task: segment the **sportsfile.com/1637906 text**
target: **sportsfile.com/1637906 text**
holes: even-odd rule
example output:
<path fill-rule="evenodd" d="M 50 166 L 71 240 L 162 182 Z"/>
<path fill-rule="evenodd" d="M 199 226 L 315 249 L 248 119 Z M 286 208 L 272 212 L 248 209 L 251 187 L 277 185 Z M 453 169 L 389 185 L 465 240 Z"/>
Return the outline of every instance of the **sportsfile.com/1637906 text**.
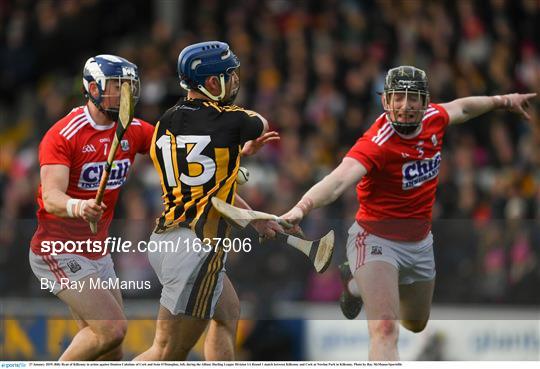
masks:
<path fill-rule="evenodd" d="M 175 241 L 171 240 L 161 241 L 149 240 L 151 241 L 142 240 L 135 243 L 129 240 L 124 240 L 120 237 L 108 237 L 104 240 L 70 240 L 66 241 L 54 240 L 46 240 L 41 242 L 41 250 L 42 252 L 53 256 L 64 253 L 84 254 L 85 253 L 95 253 L 105 255 L 109 253 L 150 252 L 179 252 L 183 249 L 187 252 L 193 252 L 197 253 L 204 252 L 216 251 L 220 249 L 227 253 L 230 252 L 250 252 L 252 249 L 252 240 L 249 238 L 223 238 L 185 239 L 179 238 Z"/>

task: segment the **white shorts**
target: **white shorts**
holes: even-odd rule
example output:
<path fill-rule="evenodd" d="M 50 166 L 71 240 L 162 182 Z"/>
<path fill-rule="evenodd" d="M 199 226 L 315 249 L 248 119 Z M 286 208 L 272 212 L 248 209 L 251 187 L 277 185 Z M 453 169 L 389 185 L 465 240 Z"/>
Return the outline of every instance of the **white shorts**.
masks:
<path fill-rule="evenodd" d="M 37 255 L 30 250 L 29 253 L 29 260 L 31 268 L 33 272 L 40 282 L 42 278 L 46 278 L 52 287 L 52 293 L 56 295 L 64 289 L 61 282 L 66 282 L 66 278 L 70 281 L 77 281 L 90 275 L 94 274 L 102 280 L 116 279 L 116 274 L 114 270 L 114 264 L 109 254 L 97 260 L 89 259 L 83 256 L 75 254 L 60 254 L 55 256 L 47 255 Z"/>
<path fill-rule="evenodd" d="M 347 252 L 347 256 L 352 273 L 365 264 L 372 261 L 383 261 L 393 265 L 399 271 L 399 284 L 411 284 L 415 282 L 433 280 L 435 277 L 435 264 L 433 250 L 433 237 L 431 231 L 426 238 L 420 241 L 414 242 L 409 242 L 395 241 L 379 237 L 368 233 L 355 221 L 348 231 Z"/>
<path fill-rule="evenodd" d="M 160 234 L 152 233 L 150 240 L 162 245 L 170 241 L 179 247 L 173 250 L 148 251 L 149 261 L 157 275 L 159 280 L 163 287 L 161 295 L 160 304 L 174 315 L 182 314 L 202 319 L 209 319 L 213 317 L 216 305 L 223 289 L 223 280 L 225 273 L 226 254 L 222 249 L 206 251 L 196 246 L 202 244 L 194 232 L 190 229 L 181 227 L 172 229 Z"/>

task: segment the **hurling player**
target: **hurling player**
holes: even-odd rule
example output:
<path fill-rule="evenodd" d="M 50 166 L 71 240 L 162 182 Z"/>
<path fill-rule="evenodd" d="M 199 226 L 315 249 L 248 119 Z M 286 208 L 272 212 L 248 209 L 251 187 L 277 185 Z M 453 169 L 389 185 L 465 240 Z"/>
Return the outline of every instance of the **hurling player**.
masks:
<path fill-rule="evenodd" d="M 73 247 L 61 251 L 58 255 L 51 255 L 51 241 L 57 241 L 69 246 L 78 241 L 103 242 L 107 236 L 120 188 L 125 181 L 136 154 L 148 152 L 154 127 L 139 119 L 134 119 L 124 135 L 114 161 L 101 206 L 94 201 L 117 125 L 121 83 L 127 81 L 131 83 L 134 99 L 138 100 L 140 85 L 137 66 L 123 58 L 111 55 L 99 55 L 88 59 L 84 67 L 83 78 L 84 92 L 88 100 L 87 104 L 76 108 L 52 126 L 43 138 L 39 147 L 39 155 L 41 183 L 37 195 L 38 209 L 37 213 L 38 225 L 32 240 L 29 255 L 31 268 L 42 285 L 46 282 L 48 289 L 68 305 L 78 323 L 80 329 L 67 349 L 61 356 L 59 360 L 117 360 L 122 358 L 121 344 L 125 336 L 127 324 L 123 311 L 121 293 L 116 289 L 90 289 L 89 279 L 116 279 L 111 256 L 85 246 L 74 251 Z M 98 221 L 98 232 L 95 236 L 90 230 L 88 221 Z"/>
<path fill-rule="evenodd" d="M 385 111 L 355 144 L 337 168 L 309 190 L 302 198 L 283 218 L 296 224 L 313 209 L 324 206 L 334 201 L 350 186 L 356 184 L 359 204 L 356 220 L 349 230 L 347 245 L 348 264 L 340 266 L 346 289 L 341 298 L 341 308 L 347 318 L 352 319 L 358 315 L 363 301 L 368 321 L 370 340 L 369 359 L 374 360 L 397 360 L 398 318 L 405 328 L 414 332 L 422 332 L 429 318 L 435 275 L 431 221 L 441 159 L 441 149 L 446 127 L 450 124 L 459 124 L 495 109 L 502 109 L 522 114 L 524 118 L 531 119 L 526 111 L 529 101 L 535 94 L 513 94 L 498 96 L 480 96 L 461 98 L 448 103 L 436 104 L 430 102 L 426 72 L 411 66 L 401 66 L 389 70 L 386 76 L 382 104 Z"/>
<path fill-rule="evenodd" d="M 184 246 L 173 252 L 165 250 L 148 253 L 149 261 L 163 286 L 156 325 L 156 334 L 152 346 L 134 360 L 185 360 L 189 352 L 205 330 L 204 355 L 206 360 L 233 360 L 238 320 L 240 316 L 240 304 L 235 290 L 225 271 L 227 253 L 221 241 L 229 238 L 229 227 L 212 205 L 212 196 L 248 209 L 249 205 L 236 194 L 238 173 L 241 155 L 252 155 L 267 142 L 279 139 L 277 132 L 268 132 L 268 123 L 260 114 L 232 104 L 241 84 L 237 73 L 241 63 L 226 43 L 216 41 L 208 41 L 187 46 L 179 53 L 178 70 L 181 86 L 188 91 L 187 96 L 165 112 L 156 126 L 150 151 L 150 155 L 161 180 L 164 209 L 149 240 L 159 243 L 179 242 Z M 269 237 L 275 236 L 275 230 L 281 230 L 277 223 L 260 221 L 254 224 L 256 231 Z M 214 241 L 210 248 L 197 249 L 194 245 L 206 243 L 204 239 Z"/>

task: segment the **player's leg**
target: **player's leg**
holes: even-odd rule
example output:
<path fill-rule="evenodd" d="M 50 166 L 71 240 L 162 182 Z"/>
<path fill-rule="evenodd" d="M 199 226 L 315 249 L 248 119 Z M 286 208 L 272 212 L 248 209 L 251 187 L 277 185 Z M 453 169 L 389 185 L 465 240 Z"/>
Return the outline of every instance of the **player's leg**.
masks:
<path fill-rule="evenodd" d="M 433 237 L 430 233 L 425 240 L 421 241 L 414 252 L 414 264 L 404 270 L 400 277 L 400 285 L 399 289 L 401 312 L 401 323 L 404 327 L 413 332 L 421 332 L 425 328 L 428 321 L 431 308 L 431 301 L 433 297 L 433 291 L 435 287 L 435 257 L 433 253 Z"/>
<path fill-rule="evenodd" d="M 198 319 L 183 315 L 174 315 L 164 306 L 160 305 L 156 326 L 156 332 L 153 344 L 149 349 L 134 359 L 136 361 L 162 361 L 185 360 L 191 349 L 196 343 L 208 325 L 208 320 L 204 319 Z"/>
<path fill-rule="evenodd" d="M 120 292 L 100 289 L 91 289 L 89 283 L 90 278 L 107 274 L 115 274 L 110 256 L 97 260 L 91 260 L 79 255 L 65 254 L 56 256 L 38 255 L 30 251 L 29 260 L 32 271 L 41 282 L 45 281 L 49 284 L 52 293 L 58 296 L 62 301 L 66 303 L 76 318 L 80 321 L 79 325 L 81 329 L 60 359 L 65 360 L 95 360 L 100 356 L 114 351 L 120 344 L 124 337 L 127 325 L 122 309 Z M 77 286 L 83 286 L 82 290 L 76 289 L 62 289 L 61 281 L 77 282 Z"/>
<path fill-rule="evenodd" d="M 415 333 L 420 332 L 425 328 L 429 319 L 430 312 L 433 293 L 435 284 L 435 280 L 428 281 L 415 282 L 411 284 L 399 286 L 400 304 L 400 316 L 402 326 Z"/>
<path fill-rule="evenodd" d="M 204 348 L 204 353 L 206 361 L 222 361 L 235 359 L 235 346 L 237 327 L 240 314 L 240 305 L 238 297 L 234 288 L 227 275 L 224 275 L 223 290 L 216 306 L 215 314 L 213 318 L 210 322 L 205 341 Z"/>
<path fill-rule="evenodd" d="M 123 355 L 122 346 L 121 342 L 119 345 L 108 352 L 100 356 L 95 360 L 99 361 L 117 361 L 122 359 Z M 80 331 L 89 325 L 70 307 L 70 312 L 71 310 L 72 315 L 76 322 Z M 112 289 L 111 292 L 115 298 L 115 299 L 123 310 L 123 305 L 122 298 L 120 290 L 116 289 Z"/>
<path fill-rule="evenodd" d="M 339 265 L 340 276 L 342 283 L 343 289 L 339 300 L 340 304 L 340 308 L 344 316 L 348 319 L 354 319 L 360 314 L 363 303 L 360 296 L 356 283 L 353 278 L 348 260 L 347 261 Z"/>
<path fill-rule="evenodd" d="M 340 277 L 343 288 L 339 300 L 340 304 L 340 308 L 344 316 L 348 319 L 354 319 L 360 314 L 363 304 L 358 287 L 353 277 L 353 274 L 358 267 L 359 256 L 361 251 L 361 244 L 364 242 L 366 233 L 360 227 L 356 221 L 355 221 L 349 229 L 348 232 L 348 237 L 346 245 L 347 257 L 347 261 L 339 265 Z"/>
<path fill-rule="evenodd" d="M 397 352 L 399 306 L 398 269 L 393 265 L 384 261 L 369 261 L 359 267 L 354 274 L 355 280 L 360 291 L 368 321 L 368 327 L 370 338 L 369 360 L 399 360 L 398 350 Z"/>
<path fill-rule="evenodd" d="M 223 290 L 225 254 L 222 249 L 211 249 L 205 251 L 198 248 L 183 247 L 172 252 L 154 252 L 148 254 L 150 263 L 155 271 L 163 287 L 160 302 L 160 309 L 156 329 L 156 334 L 152 347 L 144 353 L 138 356 L 135 360 L 185 360 L 189 352 L 206 328 L 210 319 L 214 316 L 217 303 Z M 152 234 L 151 240 L 159 244 L 166 241 L 172 241 L 176 244 L 189 245 L 202 244 L 193 231 L 186 228 L 178 228 L 161 234 Z"/>
<path fill-rule="evenodd" d="M 116 350 L 121 344 L 125 336 L 127 329 L 127 322 L 120 305 L 111 291 L 104 289 L 90 289 L 89 286 L 91 277 L 96 279 L 97 275 L 91 275 L 79 280 L 79 282 L 85 282 L 84 286 L 81 290 L 67 289 L 62 290 L 57 296 L 71 308 L 79 318 L 88 324 L 77 333 L 68 347 L 59 360 L 94 360 L 101 356 Z"/>
<path fill-rule="evenodd" d="M 160 305 L 160 309 L 157 322 L 155 339 L 151 348 L 134 359 L 139 361 L 146 360 L 185 360 L 189 352 L 196 343 L 206 328 L 209 321 L 205 319 L 198 319 L 185 315 L 174 315 L 166 308 Z M 214 316 L 218 321 L 211 320 L 205 343 L 205 360 L 233 360 L 236 329 L 239 312 L 238 298 L 230 281 L 225 276 L 223 290 L 216 306 Z"/>
<path fill-rule="evenodd" d="M 99 260 L 98 262 L 100 265 L 100 276 L 102 280 L 116 280 L 117 276 L 114 268 L 114 264 L 110 254 L 105 257 Z M 97 360 L 104 361 L 112 361 L 121 360 L 123 357 L 122 342 L 118 346 L 107 353 L 99 357 Z M 109 289 L 118 303 L 122 311 L 124 311 L 124 307 L 121 290 L 113 288 Z"/>
<path fill-rule="evenodd" d="M 435 263 L 433 249 L 433 238 L 430 233 L 425 240 L 419 242 L 414 251 L 396 250 L 396 252 L 409 253 L 408 257 L 403 258 L 414 260 L 413 264 L 404 269 L 400 276 L 400 312 L 401 324 L 407 329 L 413 332 L 421 332 L 425 327 L 429 319 L 433 294 L 435 283 Z"/>

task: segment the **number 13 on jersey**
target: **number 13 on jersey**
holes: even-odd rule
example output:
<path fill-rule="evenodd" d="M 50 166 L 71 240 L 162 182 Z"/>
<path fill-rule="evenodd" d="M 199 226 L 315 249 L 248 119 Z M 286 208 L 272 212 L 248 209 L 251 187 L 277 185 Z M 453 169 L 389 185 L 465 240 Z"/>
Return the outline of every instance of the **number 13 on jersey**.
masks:
<path fill-rule="evenodd" d="M 173 145 L 179 149 L 186 149 L 187 151 L 185 158 L 188 164 L 199 164 L 202 168 L 201 173 L 195 176 L 191 176 L 185 173 L 181 173 L 179 180 L 183 183 L 189 186 L 198 186 L 203 185 L 213 178 L 216 171 L 216 162 L 211 158 L 201 153 L 211 143 L 211 137 L 207 135 L 179 135 L 175 137 L 168 135 L 162 135 L 156 142 L 156 146 L 161 150 L 162 154 L 167 185 L 171 187 L 177 186 L 177 179 L 175 175 L 175 171 L 172 162 L 177 160 L 172 158 L 177 152 L 175 148 L 173 151 Z"/>

